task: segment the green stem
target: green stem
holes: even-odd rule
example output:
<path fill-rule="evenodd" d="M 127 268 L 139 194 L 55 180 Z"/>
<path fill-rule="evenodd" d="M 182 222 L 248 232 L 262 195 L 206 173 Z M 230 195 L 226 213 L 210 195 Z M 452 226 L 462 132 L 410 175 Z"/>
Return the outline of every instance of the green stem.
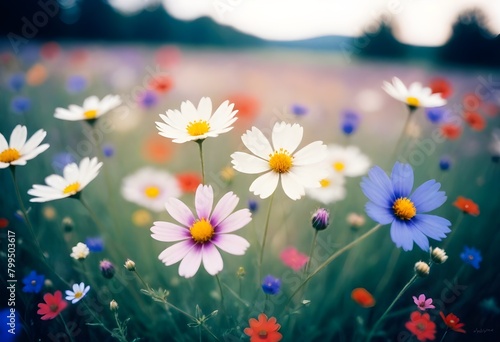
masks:
<path fill-rule="evenodd" d="M 72 334 L 68 328 L 68 327 L 61 313 L 59 316 L 60 317 L 66 332 L 68 335 L 71 342 L 75 341 L 73 339 L 73 338 Z"/>
<path fill-rule="evenodd" d="M 122 326 L 120 321 L 119 320 L 117 311 L 116 313 L 115 311 L 114 315 L 120 335 L 120 340 L 124 342 L 127 342 L 127 337 L 126 339 L 125 333 Z"/>
<path fill-rule="evenodd" d="M 398 294 L 396 297 L 380 318 L 377 321 L 374 325 L 369 334 L 367 338 L 367 342 L 369 342 L 376 331 L 378 327 L 382 322 L 393 307 L 395 304 L 408 288 L 414 283 L 418 276 L 416 273 L 403 288 Z"/>
<path fill-rule="evenodd" d="M 443 245 L 442 249 L 446 248 L 450 241 L 452 237 L 453 236 L 460 225 L 465 215 L 466 214 L 462 211 L 460 211 L 457 218 L 451 228 L 451 231 Z"/>
<path fill-rule="evenodd" d="M 443 342 L 447 333 L 448 333 L 449 329 L 446 329 L 446 330 L 441 339 L 440 342 Z"/>
<path fill-rule="evenodd" d="M 107 328 L 101 320 L 97 317 L 93 311 L 88 305 L 85 300 L 82 300 L 82 301 L 85 306 L 89 311 L 95 320 L 110 334 L 112 334 L 112 331 Z"/>
<path fill-rule="evenodd" d="M 304 273 L 304 276 L 307 277 L 308 273 L 311 263 L 313 256 L 313 254 L 316 243 L 318 232 L 319 231 L 315 229 L 314 232 L 313 240 L 311 246 L 309 254 L 309 259 L 306 265 Z"/>
<path fill-rule="evenodd" d="M 391 163 L 396 157 L 397 159 L 397 155 L 400 149 L 400 146 L 406 134 L 406 131 L 410 123 L 412 117 L 413 117 L 412 113 L 413 115 L 414 110 L 410 109 L 410 111 L 407 117 L 402 131 L 396 143 L 395 148 L 393 154 L 391 158 Z"/>
<path fill-rule="evenodd" d="M 221 305 L 223 309 L 224 307 L 224 299 L 223 292 L 220 279 L 217 273 L 215 276 L 215 278 L 216 278 L 220 293 L 221 299 Z"/>
<path fill-rule="evenodd" d="M 311 274 L 307 276 L 304 280 L 295 290 L 289 298 L 285 308 L 289 305 L 293 298 L 308 282 L 310 280 L 318 273 L 327 266 L 334 260 L 348 250 L 363 240 L 377 231 L 383 225 L 378 224 L 372 228 L 364 234 L 359 237 L 333 254 L 325 261 L 315 270 Z"/>
<path fill-rule="evenodd" d="M 199 151 L 201 164 L 202 182 L 202 184 L 205 184 L 205 175 L 204 166 L 203 151 L 202 146 L 204 139 L 200 139 L 202 140 L 196 140 L 196 144 L 197 143 L 199 147 Z"/>
<path fill-rule="evenodd" d="M 150 289 L 149 285 L 145 282 L 141 275 L 139 274 L 137 270 L 132 271 L 134 272 L 142 283 L 146 288 L 147 289 L 149 290 Z"/>
<path fill-rule="evenodd" d="M 264 250 L 267 236 L 270 218 L 271 211 L 274 197 L 274 192 L 271 196 L 268 209 L 264 231 L 264 234 L 262 242 L 261 247 L 259 258 L 259 283 L 262 279 L 262 266 Z"/>

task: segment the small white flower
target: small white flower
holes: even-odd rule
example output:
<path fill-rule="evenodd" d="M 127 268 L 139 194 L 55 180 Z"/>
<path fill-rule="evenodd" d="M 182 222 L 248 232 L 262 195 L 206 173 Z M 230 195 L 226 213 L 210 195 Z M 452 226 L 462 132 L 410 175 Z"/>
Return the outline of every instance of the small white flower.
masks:
<path fill-rule="evenodd" d="M 149 167 L 145 167 L 130 175 L 124 178 L 122 184 L 122 195 L 127 200 L 157 212 L 164 210 L 165 202 L 170 198 L 177 198 L 183 195 L 176 178 L 167 172 L 153 169 Z"/>
<path fill-rule="evenodd" d="M 47 134 L 43 129 L 38 130 L 31 138 L 27 140 L 27 126 L 17 125 L 12 132 L 10 138 L 10 142 L 8 143 L 4 136 L 0 133 L 0 168 L 6 168 L 11 165 L 26 165 L 26 161 L 34 158 L 39 154 L 45 151 L 49 146 L 49 144 L 40 145 L 40 144 Z"/>
<path fill-rule="evenodd" d="M 33 202 L 45 202 L 64 198 L 76 195 L 81 191 L 97 176 L 102 165 L 102 162 L 98 162 L 97 158 L 90 159 L 87 157 L 82 159 L 78 167 L 77 163 L 73 163 L 66 165 L 63 171 L 63 176 L 54 174 L 46 177 L 45 181 L 47 185 L 33 185 L 33 188 L 28 191 L 29 195 L 36 196 L 29 201 Z"/>
<path fill-rule="evenodd" d="M 254 155 L 243 152 L 235 152 L 231 156 L 234 169 L 243 173 L 252 174 L 265 173 L 256 179 L 250 186 L 250 191 L 262 198 L 267 198 L 274 192 L 280 180 L 283 189 L 286 195 L 293 200 L 300 199 L 305 193 L 306 188 L 320 187 L 320 181 L 328 176 L 328 170 L 324 163 L 327 153 L 327 147 L 320 141 L 316 141 L 295 152 L 301 142 L 304 128 L 297 124 L 289 124 L 282 122 L 274 125 L 272 132 L 272 145 L 260 130 L 255 127 L 243 134 L 241 139 L 245 145 Z"/>
<path fill-rule="evenodd" d="M 71 121 L 90 120 L 95 120 L 118 106 L 122 103 L 121 99 L 119 95 L 107 95 L 100 101 L 97 96 L 91 96 L 85 99 L 82 107 L 75 105 L 69 105 L 69 109 L 61 108 L 56 108 L 54 117 L 59 119 Z"/>
<path fill-rule="evenodd" d="M 82 281 L 80 284 L 74 284 L 72 288 L 73 290 L 74 291 L 67 290 L 65 291 L 66 295 L 65 299 L 70 301 L 74 304 L 78 302 L 80 300 L 87 294 L 90 289 L 90 286 L 86 286 Z"/>
<path fill-rule="evenodd" d="M 89 249 L 85 243 L 79 242 L 76 246 L 72 247 L 72 253 L 69 255 L 73 258 L 77 260 L 81 260 L 86 258 L 90 252 Z"/>
<path fill-rule="evenodd" d="M 362 154 L 358 147 L 352 146 L 345 147 L 337 145 L 328 145 L 328 155 L 327 160 L 333 171 L 344 176 L 351 177 L 357 177 L 366 174 L 370 166 L 370 160 L 366 155 Z"/>
<path fill-rule="evenodd" d="M 161 119 L 165 122 L 156 122 L 159 135 L 169 138 L 175 143 L 183 143 L 189 141 L 203 140 L 208 137 L 216 137 L 220 134 L 230 131 L 233 127 L 231 125 L 238 119 L 235 117 L 237 110 L 233 111 L 234 104 L 230 104 L 227 100 L 221 104 L 212 115 L 212 103 L 211 99 L 207 97 L 202 97 L 197 108 L 189 101 L 181 102 L 181 110 L 167 110 L 166 115 L 160 114 Z"/>
<path fill-rule="evenodd" d="M 344 177 L 340 174 L 333 172 L 331 172 L 329 176 L 324 178 L 325 179 L 320 180 L 321 187 L 317 188 L 312 188 L 306 189 L 307 196 L 324 204 L 328 204 L 336 202 L 344 199 L 346 195 L 346 190 L 344 186 L 345 182 Z"/>
<path fill-rule="evenodd" d="M 443 99 L 440 93 L 433 94 L 431 88 L 427 87 L 423 87 L 421 83 L 417 82 L 411 83 L 408 89 L 398 77 L 394 77 L 391 83 L 384 81 L 382 89 L 387 92 L 392 97 L 406 104 L 411 108 L 424 107 L 426 108 L 443 106 L 448 102 L 444 99 Z"/>

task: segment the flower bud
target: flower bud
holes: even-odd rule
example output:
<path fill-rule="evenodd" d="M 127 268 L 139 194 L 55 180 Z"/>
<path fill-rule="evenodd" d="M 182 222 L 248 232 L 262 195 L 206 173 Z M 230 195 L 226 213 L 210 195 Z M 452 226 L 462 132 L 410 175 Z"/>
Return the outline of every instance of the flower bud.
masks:
<path fill-rule="evenodd" d="M 74 226 L 74 224 L 73 220 L 69 217 L 64 217 L 62 221 L 63 230 L 67 233 L 72 231 Z"/>
<path fill-rule="evenodd" d="M 416 274 L 420 277 L 424 277 L 428 276 L 430 271 L 430 267 L 426 262 L 420 261 L 416 263 L 414 269 Z"/>
<path fill-rule="evenodd" d="M 113 299 L 109 304 L 110 310 L 113 311 L 117 311 L 119 307 L 117 302 Z"/>
<path fill-rule="evenodd" d="M 364 225 L 365 224 L 365 220 L 364 216 L 360 215 L 356 213 L 349 213 L 346 219 L 347 223 L 349 224 L 351 228 L 356 229 Z"/>
<path fill-rule="evenodd" d="M 125 268 L 130 271 L 135 271 L 136 268 L 134 267 L 136 266 L 134 261 L 133 261 L 129 259 L 127 259 L 124 265 Z"/>
<path fill-rule="evenodd" d="M 246 274 L 246 272 L 244 268 L 245 267 L 239 267 L 237 273 L 236 273 L 238 278 L 244 278 Z"/>
<path fill-rule="evenodd" d="M 445 251 L 442 249 L 437 247 L 435 248 L 431 248 L 431 260 L 437 264 L 441 264 L 445 262 L 448 258 Z"/>
<path fill-rule="evenodd" d="M 114 265 L 108 260 L 105 259 L 100 262 L 99 266 L 102 274 L 105 278 L 110 279 L 114 277 L 115 271 Z"/>
<path fill-rule="evenodd" d="M 312 227 L 317 230 L 319 231 L 323 230 L 327 228 L 329 224 L 329 213 L 328 209 L 320 208 L 313 215 L 311 220 L 312 222 Z"/>

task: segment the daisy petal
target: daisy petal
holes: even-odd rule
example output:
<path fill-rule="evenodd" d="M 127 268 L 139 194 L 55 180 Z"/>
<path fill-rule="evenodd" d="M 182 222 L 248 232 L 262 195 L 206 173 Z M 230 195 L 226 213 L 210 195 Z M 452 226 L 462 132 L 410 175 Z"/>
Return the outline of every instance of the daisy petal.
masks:
<path fill-rule="evenodd" d="M 186 255 L 194 246 L 193 242 L 191 240 L 187 240 L 175 244 L 169 247 L 162 252 L 158 257 L 165 265 L 169 266 L 174 264 L 183 259 Z"/>
<path fill-rule="evenodd" d="M 202 247 L 198 246 L 199 245 L 194 245 L 185 256 L 182 260 L 179 266 L 179 275 L 188 278 L 194 276 L 197 272 L 201 264 L 202 258 Z"/>
<path fill-rule="evenodd" d="M 241 136 L 242 141 L 247 148 L 254 154 L 259 157 L 265 160 L 269 160 L 269 155 L 274 152 L 269 142 L 262 132 L 257 128 L 253 126 L 251 131 L 249 130 Z"/>
<path fill-rule="evenodd" d="M 243 152 L 234 152 L 231 156 L 232 160 L 231 162 L 233 165 L 234 169 L 240 172 L 248 174 L 255 174 L 264 172 L 271 169 L 268 162 L 253 155 Z"/>
<path fill-rule="evenodd" d="M 391 226 L 390 232 L 391 238 L 397 247 L 402 247 L 406 251 L 412 250 L 413 246 L 413 235 L 410 228 L 406 224 L 399 220 L 394 220 Z"/>
<path fill-rule="evenodd" d="M 239 198 L 232 192 L 228 192 L 220 199 L 213 211 L 210 222 L 211 222 L 212 226 L 217 227 L 221 221 L 225 220 L 228 216 L 235 208 L 239 202 Z"/>
<path fill-rule="evenodd" d="M 303 135 L 303 129 L 301 125 L 295 124 L 291 125 L 284 122 L 274 124 L 272 132 L 272 141 L 275 152 L 281 148 L 287 151 L 291 154 L 296 150 L 302 139 Z"/>
<path fill-rule="evenodd" d="M 202 258 L 204 267 L 207 272 L 211 275 L 215 275 L 220 272 L 223 268 L 223 261 L 221 256 L 215 245 L 209 243 L 205 243 L 202 248 Z"/>
<path fill-rule="evenodd" d="M 204 185 L 200 184 L 196 190 L 195 199 L 195 205 L 197 213 L 199 219 L 209 219 L 212 210 L 213 202 L 213 190 L 211 186 Z"/>
<path fill-rule="evenodd" d="M 195 220 L 195 219 L 190 209 L 181 201 L 175 198 L 170 198 L 165 202 L 165 207 L 168 213 L 178 222 L 182 224 L 187 227 L 191 226 Z"/>
<path fill-rule="evenodd" d="M 275 190 L 277 186 L 279 179 L 279 175 L 272 171 L 258 177 L 258 178 L 253 181 L 249 189 L 253 193 L 263 199 L 269 197 Z"/>
<path fill-rule="evenodd" d="M 237 235 L 231 234 L 216 234 L 212 240 L 212 241 L 217 247 L 226 252 L 233 255 L 243 255 L 248 247 L 250 246 L 249 242 L 245 239 Z"/>
<path fill-rule="evenodd" d="M 252 218 L 251 217 L 251 212 L 247 209 L 242 209 L 235 212 L 221 222 L 217 227 L 217 233 L 227 233 L 235 231 L 240 229 L 250 222 Z"/>

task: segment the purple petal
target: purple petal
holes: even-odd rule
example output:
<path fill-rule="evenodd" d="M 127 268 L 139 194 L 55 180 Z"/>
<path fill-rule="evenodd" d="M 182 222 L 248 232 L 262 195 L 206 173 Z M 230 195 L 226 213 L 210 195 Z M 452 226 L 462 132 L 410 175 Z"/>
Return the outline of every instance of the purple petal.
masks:
<path fill-rule="evenodd" d="M 419 298 L 418 300 L 416 296 L 411 297 L 413 298 L 414 302 L 418 307 L 419 304 Z"/>
<path fill-rule="evenodd" d="M 249 242 L 245 239 L 239 236 L 232 234 L 222 234 L 218 235 L 215 235 L 212 241 L 217 247 L 226 252 L 230 254 L 237 255 L 243 255 L 248 247 L 250 246 Z"/>
<path fill-rule="evenodd" d="M 223 261 L 221 256 L 215 245 L 206 242 L 203 246 L 202 255 L 203 265 L 207 272 L 211 275 L 215 275 L 223 269 Z"/>
<path fill-rule="evenodd" d="M 411 220 L 407 226 L 409 228 L 413 238 L 413 240 L 423 251 L 428 252 L 429 250 L 429 241 L 426 235 L 421 231 L 418 228 L 414 223 Z"/>
<path fill-rule="evenodd" d="M 433 215 L 425 214 L 419 214 L 413 218 L 412 221 L 415 227 L 427 236 L 433 239 L 440 241 L 441 239 L 446 237 L 446 233 L 448 233 L 451 231 L 449 227 L 451 224 L 451 222 L 441 217 Z"/>
<path fill-rule="evenodd" d="M 395 198 L 404 197 L 408 197 L 410 194 L 413 187 L 414 178 L 414 174 L 412 169 L 409 164 L 405 164 L 398 162 L 396 162 L 393 168 L 391 175 L 391 179 L 394 191 Z"/>
<path fill-rule="evenodd" d="M 188 278 L 194 276 L 197 272 L 201 264 L 202 256 L 202 250 L 201 246 L 197 244 L 193 246 L 185 256 L 180 264 L 179 269 L 179 275 Z"/>
<path fill-rule="evenodd" d="M 429 180 L 418 187 L 411 196 L 411 200 L 412 200 L 416 208 L 418 213 L 423 213 L 431 211 L 441 206 L 446 200 L 445 192 L 439 191 L 441 184 L 436 182 L 435 180 Z"/>
<path fill-rule="evenodd" d="M 243 227 L 251 221 L 251 212 L 247 209 L 241 209 L 232 214 L 223 221 L 217 226 L 217 233 L 227 233 L 235 231 Z"/>
<path fill-rule="evenodd" d="M 168 213 L 177 221 L 187 227 L 191 226 L 195 220 L 195 219 L 190 209 L 181 201 L 175 198 L 169 198 L 165 204 L 165 207 Z"/>
<path fill-rule="evenodd" d="M 406 251 L 412 250 L 413 246 L 413 236 L 410 228 L 405 223 L 400 220 L 394 220 L 391 226 L 390 232 L 391 238 L 397 247 L 402 247 Z"/>
<path fill-rule="evenodd" d="M 371 218 L 375 221 L 381 224 L 388 224 L 394 221 L 395 219 L 391 208 L 388 208 L 382 207 L 372 202 L 368 202 L 365 206 L 365 210 L 368 216 Z"/>
<path fill-rule="evenodd" d="M 231 192 L 228 192 L 221 198 L 215 207 L 210 220 L 212 226 L 216 227 L 222 221 L 227 218 L 230 213 L 234 210 L 239 201 L 239 198 Z"/>
<path fill-rule="evenodd" d="M 213 190 L 211 186 L 204 185 L 200 184 L 196 190 L 195 201 L 195 205 L 198 217 L 200 219 L 204 218 L 208 220 L 212 209 L 213 201 Z"/>
<path fill-rule="evenodd" d="M 176 263 L 186 256 L 187 253 L 194 247 L 194 243 L 190 240 L 186 240 L 175 244 L 164 250 L 158 257 L 164 264 L 168 266 L 172 265 Z"/>
<path fill-rule="evenodd" d="M 187 239 L 191 237 L 188 229 L 184 227 L 167 222 L 158 221 L 154 222 L 154 226 L 149 229 L 153 234 L 151 235 L 153 239 L 160 241 L 167 242 L 172 242 Z"/>
<path fill-rule="evenodd" d="M 361 182 L 361 187 L 363 192 L 368 199 L 373 202 L 380 206 L 391 207 L 392 203 L 395 198 L 392 184 L 389 178 L 381 168 L 377 166 L 373 166 L 368 173 L 368 178 L 364 177 Z"/>

